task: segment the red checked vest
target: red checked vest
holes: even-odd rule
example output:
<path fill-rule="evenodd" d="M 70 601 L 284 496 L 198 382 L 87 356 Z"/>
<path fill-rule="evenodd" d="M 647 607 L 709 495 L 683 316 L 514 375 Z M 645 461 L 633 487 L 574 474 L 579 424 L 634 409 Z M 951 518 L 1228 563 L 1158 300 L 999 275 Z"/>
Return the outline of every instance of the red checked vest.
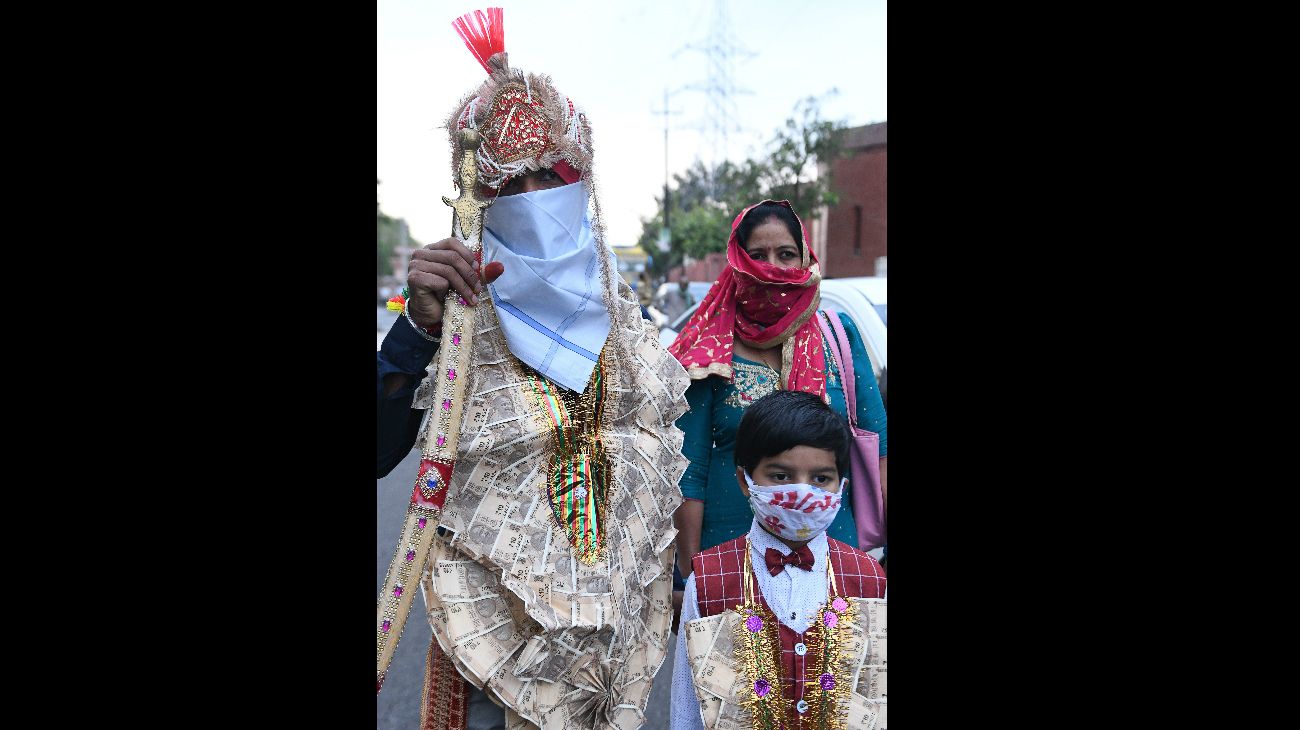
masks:
<path fill-rule="evenodd" d="M 692 561 L 699 614 L 703 617 L 713 616 L 735 608 L 745 602 L 742 579 L 744 551 L 748 549 L 747 536 L 742 536 L 698 553 Z M 885 574 L 878 562 L 869 555 L 844 543 L 828 537 L 829 555 L 840 590 L 848 597 L 883 598 L 886 586 Z M 779 622 L 783 691 L 792 708 L 805 694 L 805 674 L 811 655 L 798 653 L 795 646 L 805 644 L 805 634 L 796 632 Z M 787 727 L 793 729 L 802 728 L 802 717 L 792 709 L 787 719 Z M 765 569 L 761 558 L 752 566 L 757 570 Z M 764 598 L 760 598 L 764 609 L 772 613 Z M 825 570 L 825 565 L 817 565 L 814 570 Z"/>

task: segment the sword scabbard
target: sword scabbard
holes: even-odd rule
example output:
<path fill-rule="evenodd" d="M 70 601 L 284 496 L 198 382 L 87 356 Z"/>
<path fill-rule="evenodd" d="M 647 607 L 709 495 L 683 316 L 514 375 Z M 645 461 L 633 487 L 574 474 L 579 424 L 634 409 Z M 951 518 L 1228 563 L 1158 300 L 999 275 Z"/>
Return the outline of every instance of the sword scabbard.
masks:
<path fill-rule="evenodd" d="M 421 574 L 431 546 L 456 460 L 474 332 L 475 310 L 453 289 L 449 289 L 444 304 L 442 338 L 432 375 L 435 393 L 426 443 L 422 446 L 420 467 L 407 511 L 403 532 L 378 601 L 376 637 L 377 641 L 377 694 L 381 687 L 413 603 L 413 586 Z M 454 201 L 443 196 L 443 202 L 453 208 L 452 235 L 464 242 L 479 264 L 482 242 L 483 212 L 492 202 L 479 197 L 476 152 L 480 139 L 474 130 L 461 130 L 458 141 L 461 151 L 458 179 L 460 194 Z"/>

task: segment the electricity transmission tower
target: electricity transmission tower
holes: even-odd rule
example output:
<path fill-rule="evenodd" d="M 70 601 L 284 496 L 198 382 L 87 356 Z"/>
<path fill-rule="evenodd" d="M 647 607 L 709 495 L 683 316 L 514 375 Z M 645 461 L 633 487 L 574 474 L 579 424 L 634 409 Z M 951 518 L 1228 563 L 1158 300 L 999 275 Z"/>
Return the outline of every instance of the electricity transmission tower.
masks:
<path fill-rule="evenodd" d="M 743 132 L 735 97 L 742 94 L 753 94 L 750 90 L 738 87 L 735 82 L 736 61 L 752 58 L 757 55 L 739 45 L 734 38 L 734 30 L 731 26 L 727 0 L 713 0 L 712 14 L 706 38 L 701 42 L 688 44 L 681 49 L 699 51 L 705 55 L 707 72 L 706 81 L 686 85 L 686 89 L 700 91 L 705 94 L 704 118 L 700 125 L 705 142 L 703 159 L 711 174 L 723 162 L 730 158 L 730 134 Z"/>

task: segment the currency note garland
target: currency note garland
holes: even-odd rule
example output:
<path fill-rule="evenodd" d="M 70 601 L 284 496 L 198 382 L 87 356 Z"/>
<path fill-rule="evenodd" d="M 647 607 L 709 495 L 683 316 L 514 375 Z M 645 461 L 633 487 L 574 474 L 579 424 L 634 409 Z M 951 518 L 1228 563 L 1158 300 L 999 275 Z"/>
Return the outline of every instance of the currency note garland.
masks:
<path fill-rule="evenodd" d="M 805 712 L 795 713 L 781 686 L 780 641 L 779 627 L 774 615 L 755 598 L 750 553 L 746 548 L 743 573 L 745 603 L 733 609 L 741 616 L 736 626 L 735 658 L 749 681 L 749 691 L 739 703 L 750 713 L 754 729 L 777 730 L 786 726 L 786 718 L 792 715 L 803 718 L 802 726 L 826 730 L 845 730 L 852 671 L 851 662 L 846 651 L 852 626 L 856 619 L 856 608 L 837 590 L 832 561 L 828 559 L 828 601 L 817 611 L 817 618 L 806 634 L 807 658 L 805 672 L 813 677 L 804 681 L 808 685 L 802 701 L 807 703 Z"/>

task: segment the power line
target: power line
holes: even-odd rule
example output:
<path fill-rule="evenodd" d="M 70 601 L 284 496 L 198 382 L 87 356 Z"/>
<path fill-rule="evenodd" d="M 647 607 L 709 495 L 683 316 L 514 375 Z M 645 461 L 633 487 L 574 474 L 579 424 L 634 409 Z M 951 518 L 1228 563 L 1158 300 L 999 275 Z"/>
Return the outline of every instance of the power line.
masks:
<path fill-rule="evenodd" d="M 669 110 L 669 97 L 683 89 L 670 92 L 665 86 L 664 95 L 664 104 L 662 110 L 651 110 L 656 114 L 662 113 L 664 117 L 664 162 L 663 225 L 659 245 L 661 251 L 668 251 L 667 237 L 670 233 L 669 156 L 668 152 L 669 134 L 669 116 L 682 114 L 681 110 Z"/>

